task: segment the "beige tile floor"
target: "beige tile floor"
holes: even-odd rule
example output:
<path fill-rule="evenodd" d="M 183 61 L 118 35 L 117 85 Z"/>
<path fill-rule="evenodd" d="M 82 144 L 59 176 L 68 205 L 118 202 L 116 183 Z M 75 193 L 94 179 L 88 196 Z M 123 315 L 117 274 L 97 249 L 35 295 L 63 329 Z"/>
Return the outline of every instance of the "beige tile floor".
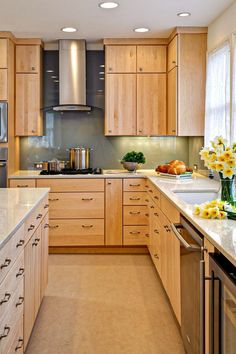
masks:
<path fill-rule="evenodd" d="M 49 283 L 26 353 L 31 354 L 184 354 L 183 344 L 169 304 L 149 255 L 51 255 L 49 261 Z"/>

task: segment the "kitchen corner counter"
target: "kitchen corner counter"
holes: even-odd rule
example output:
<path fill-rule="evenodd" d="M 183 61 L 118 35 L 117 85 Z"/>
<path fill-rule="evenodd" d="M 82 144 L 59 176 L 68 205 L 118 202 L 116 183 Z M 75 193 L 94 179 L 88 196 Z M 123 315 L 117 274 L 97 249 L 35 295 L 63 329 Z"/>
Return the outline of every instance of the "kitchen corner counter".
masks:
<path fill-rule="evenodd" d="M 149 177 L 149 179 L 174 205 L 180 212 L 183 215 L 227 258 L 236 266 L 236 221 L 228 219 L 222 220 L 204 219 L 193 215 L 193 210 L 194 206 L 183 201 L 178 195 L 173 192 L 178 191 L 189 192 L 206 191 L 219 192 L 220 185 L 218 181 L 210 180 L 207 178 L 196 174 L 191 180 L 185 181 L 174 181 L 156 177 Z"/>
<path fill-rule="evenodd" d="M 2 188 L 4 189 L 0 189 L 0 250 L 11 237 L 20 227 L 24 222 L 29 215 L 40 203 L 47 195 L 50 189 L 46 188 L 29 188 L 25 189 L 15 188 L 8 189 Z"/>

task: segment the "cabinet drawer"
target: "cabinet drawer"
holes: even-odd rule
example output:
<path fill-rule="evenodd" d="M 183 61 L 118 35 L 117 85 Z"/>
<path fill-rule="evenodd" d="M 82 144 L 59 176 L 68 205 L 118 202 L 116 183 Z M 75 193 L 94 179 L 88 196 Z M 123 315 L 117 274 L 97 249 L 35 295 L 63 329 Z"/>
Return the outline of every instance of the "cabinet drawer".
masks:
<path fill-rule="evenodd" d="M 104 191 L 104 180 L 103 178 L 97 179 L 92 179 L 94 178 L 90 179 L 38 179 L 37 182 L 37 187 L 47 187 L 51 189 L 51 192 L 71 192 L 75 191 L 80 192 L 100 192 Z"/>
<path fill-rule="evenodd" d="M 45 213 L 45 208 L 44 210 L 45 205 L 49 205 L 48 204 L 42 203 L 35 211 L 31 213 L 31 214 L 26 221 L 25 226 L 25 243 L 27 243 L 38 227 Z"/>
<path fill-rule="evenodd" d="M 128 179 L 124 179 L 123 184 L 123 190 L 126 191 L 145 191 L 146 189 L 145 185 L 146 183 L 145 179 L 137 178 L 130 178 Z"/>
<path fill-rule="evenodd" d="M 0 251 L 0 283 L 12 267 L 15 261 L 21 252 L 23 250 L 25 241 L 24 232 L 24 225 L 22 225 L 15 233 L 12 237 L 7 243 Z"/>
<path fill-rule="evenodd" d="M 179 212 L 173 204 L 165 197 L 161 194 L 161 209 L 162 211 L 172 223 L 176 223 L 180 222 L 180 214 Z"/>
<path fill-rule="evenodd" d="M 50 220 L 49 233 L 49 246 L 79 246 L 100 245 L 104 245 L 104 219 L 69 219 L 65 220 Z"/>
<path fill-rule="evenodd" d="M 70 218 L 104 218 L 104 193 L 50 193 L 49 201 L 50 207 L 50 218 L 54 219 L 55 218 L 63 219 Z"/>
<path fill-rule="evenodd" d="M 10 182 L 10 188 L 34 188 L 36 187 L 36 183 L 35 179 L 11 179 Z"/>
<path fill-rule="evenodd" d="M 148 225 L 148 210 L 147 206 L 124 206 L 124 225 Z"/>
<path fill-rule="evenodd" d="M 23 251 L 4 280 L 1 284 L 0 289 L 0 323 L 13 298 L 14 294 L 14 293 L 19 286 L 23 278 L 24 270 L 24 255 Z"/>
<path fill-rule="evenodd" d="M 123 197 L 123 204 L 126 205 L 147 205 L 147 200 L 146 202 L 147 196 L 146 192 L 124 192 Z"/>
<path fill-rule="evenodd" d="M 17 320 L 16 327 L 14 333 L 12 333 L 12 341 L 10 345 L 9 343 L 9 350 L 7 353 L 7 354 L 11 354 L 15 353 L 19 354 L 23 354 L 23 349 L 24 345 L 23 340 L 23 316 L 21 316 L 18 321 Z"/>
<path fill-rule="evenodd" d="M 123 244 L 126 245 L 147 245 L 149 241 L 149 227 L 147 226 L 124 226 L 124 235 Z"/>
<path fill-rule="evenodd" d="M 148 193 L 149 195 L 157 205 L 159 208 L 160 206 L 161 194 L 159 190 L 154 186 L 150 183 L 148 185 Z"/>
<path fill-rule="evenodd" d="M 5 316 L 1 321 L 0 328 L 0 336 L 3 336 L 0 342 L 0 353 L 3 354 L 7 353 L 12 344 L 17 327 L 20 320 L 21 319 L 23 319 L 23 315 L 24 293 L 24 283 L 23 279 L 22 279 L 14 295 L 14 297 L 11 303 L 8 307 L 8 310 Z"/>

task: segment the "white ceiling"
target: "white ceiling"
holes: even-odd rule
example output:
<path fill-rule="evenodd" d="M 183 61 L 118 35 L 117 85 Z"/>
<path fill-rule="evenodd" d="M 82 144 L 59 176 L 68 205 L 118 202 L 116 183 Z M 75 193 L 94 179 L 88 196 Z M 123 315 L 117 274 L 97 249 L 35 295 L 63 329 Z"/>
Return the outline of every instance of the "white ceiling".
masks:
<path fill-rule="evenodd" d="M 105 10 L 98 7 L 99 0 L 0 0 L 0 30 L 7 31 L 12 31 L 16 37 L 39 37 L 46 41 L 50 41 L 61 38 L 84 38 L 90 41 L 106 38 L 131 37 L 163 37 L 168 36 L 174 26 L 207 26 L 223 11 L 234 1 L 232 0 L 117 0 L 120 5 L 118 8 L 111 10 Z M 78 32 L 73 34 L 64 34 L 59 29 L 65 26 L 73 26 L 78 28 Z M 133 33 L 132 28 L 146 26 L 150 28 L 151 32 L 144 34 Z M 192 16 L 188 18 L 179 18 L 176 14 L 182 11 L 192 12 Z"/>

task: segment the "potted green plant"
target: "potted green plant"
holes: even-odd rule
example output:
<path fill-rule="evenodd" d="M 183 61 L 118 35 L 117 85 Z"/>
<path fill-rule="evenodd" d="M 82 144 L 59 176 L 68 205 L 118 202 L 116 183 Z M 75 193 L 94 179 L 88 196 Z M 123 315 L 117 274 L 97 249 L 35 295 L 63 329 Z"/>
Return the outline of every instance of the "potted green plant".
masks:
<path fill-rule="evenodd" d="M 145 159 L 144 155 L 142 152 L 138 152 L 133 151 L 126 153 L 123 157 L 121 161 L 122 164 L 125 169 L 131 172 L 135 172 L 139 166 L 140 164 L 144 164 L 146 160 Z"/>

